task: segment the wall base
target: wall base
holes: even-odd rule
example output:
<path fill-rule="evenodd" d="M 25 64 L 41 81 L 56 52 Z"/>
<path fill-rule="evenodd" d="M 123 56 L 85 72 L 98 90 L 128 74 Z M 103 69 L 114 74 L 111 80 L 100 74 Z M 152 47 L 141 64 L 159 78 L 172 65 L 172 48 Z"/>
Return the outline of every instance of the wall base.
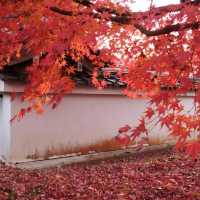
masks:
<path fill-rule="evenodd" d="M 19 168 L 26 169 L 39 169 L 53 167 L 64 165 L 66 165 L 76 163 L 90 162 L 91 161 L 106 159 L 111 158 L 124 156 L 131 155 L 135 155 L 142 152 L 152 151 L 156 151 L 158 150 L 171 148 L 174 144 L 172 143 L 167 144 L 155 145 L 150 146 L 146 146 L 141 150 L 139 151 L 135 148 L 130 148 L 122 150 L 111 151 L 107 152 L 93 153 L 85 155 L 83 155 L 68 157 L 54 158 L 46 160 L 31 161 L 27 162 L 13 163 L 9 163 L 9 165 L 13 165 Z"/>

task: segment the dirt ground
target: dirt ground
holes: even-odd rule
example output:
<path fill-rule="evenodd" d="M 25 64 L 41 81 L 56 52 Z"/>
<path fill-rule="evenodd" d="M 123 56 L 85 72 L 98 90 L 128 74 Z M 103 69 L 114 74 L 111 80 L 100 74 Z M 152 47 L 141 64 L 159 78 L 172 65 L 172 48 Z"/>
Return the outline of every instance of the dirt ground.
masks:
<path fill-rule="evenodd" d="M 178 154 L 171 150 L 162 150 L 154 152 L 138 153 L 137 155 L 129 156 L 106 160 L 102 160 L 88 163 L 76 164 L 39 170 L 24 170 L 11 167 L 0 164 L 0 200 L 12 200 L 16 199 L 21 200 L 31 199 L 32 200 L 158 200 L 168 199 L 166 200 L 181 199 L 196 200 L 200 199 L 200 159 L 194 161 L 183 154 Z"/>

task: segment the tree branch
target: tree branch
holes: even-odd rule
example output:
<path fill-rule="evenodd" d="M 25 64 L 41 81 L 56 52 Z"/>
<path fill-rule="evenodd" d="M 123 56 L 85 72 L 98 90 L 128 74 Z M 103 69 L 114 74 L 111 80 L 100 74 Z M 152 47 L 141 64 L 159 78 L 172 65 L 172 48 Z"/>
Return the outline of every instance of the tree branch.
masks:
<path fill-rule="evenodd" d="M 102 18 L 100 14 L 98 13 L 102 13 L 106 12 L 111 15 L 108 19 L 109 20 L 116 23 L 123 25 L 128 25 L 133 24 L 134 27 L 147 36 L 157 36 L 165 34 L 168 34 L 175 31 L 180 31 L 190 29 L 197 29 L 200 27 L 200 23 L 199 21 L 190 23 L 182 23 L 184 24 L 178 23 L 173 25 L 169 25 L 159 29 L 155 30 L 148 30 L 143 26 L 136 22 L 146 19 L 149 15 L 149 11 L 141 12 L 131 12 L 127 13 L 119 14 L 116 10 L 104 7 L 100 7 L 102 8 L 96 8 L 94 9 L 98 12 L 96 13 L 87 13 L 91 16 L 95 18 L 101 19 Z M 151 10 L 152 14 L 155 16 L 162 15 L 160 14 L 178 11 L 180 11 L 186 6 L 197 6 L 200 4 L 200 0 L 194 0 L 196 1 L 192 1 L 184 3 L 180 3 L 180 4 L 157 7 Z M 71 11 L 67 11 L 59 8 L 57 7 L 51 7 L 50 10 L 59 14 L 67 16 L 76 16 L 85 14 L 83 12 L 79 12 L 75 13 Z M 93 4 L 88 0 L 73 0 L 76 2 L 88 7 L 91 7 Z"/>
<path fill-rule="evenodd" d="M 75 2 L 82 5 L 89 7 L 93 5 L 93 2 L 92 4 L 90 0 L 72 0 Z"/>
<path fill-rule="evenodd" d="M 136 24 L 134 24 L 135 28 L 137 28 L 142 33 L 146 35 L 147 36 L 157 36 L 165 34 L 168 34 L 172 32 L 185 30 L 190 29 L 196 29 L 200 28 L 200 23 L 198 20 L 197 22 L 189 23 L 180 24 L 180 23 L 174 25 L 170 25 L 163 28 L 151 31 L 150 31 L 146 29 L 142 25 Z"/>
<path fill-rule="evenodd" d="M 61 9 L 57 7 L 50 7 L 50 10 L 56 13 L 67 16 L 75 16 L 74 12 Z"/>

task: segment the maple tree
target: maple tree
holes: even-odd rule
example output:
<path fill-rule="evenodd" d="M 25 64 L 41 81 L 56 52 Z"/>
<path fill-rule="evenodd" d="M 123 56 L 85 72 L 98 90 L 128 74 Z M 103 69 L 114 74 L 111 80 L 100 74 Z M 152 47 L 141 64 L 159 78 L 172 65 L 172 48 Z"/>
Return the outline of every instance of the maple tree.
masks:
<path fill-rule="evenodd" d="M 108 65 L 126 86 L 124 92 L 128 97 L 135 98 L 141 97 L 151 99 L 144 115 L 135 129 L 127 126 L 119 131 L 122 137 L 127 131 L 131 132 L 130 141 L 143 134 L 148 135 L 148 123 L 159 123 L 169 129 L 169 134 L 177 137 L 177 147 L 181 148 L 185 145 L 189 154 L 196 156 L 200 151 L 200 87 L 199 83 L 200 69 L 200 33 L 200 17 L 199 0 L 186 0 L 179 3 L 160 7 L 155 7 L 152 0 L 148 11 L 135 12 L 131 10 L 127 0 L 117 1 L 101 0 L 30 0 L 3 0 L 0 4 L 0 65 L 2 70 L 12 59 L 21 57 L 24 52 L 38 58 L 27 68 L 28 80 L 22 99 L 29 102 L 30 106 L 21 110 L 18 115 L 19 119 L 27 112 L 34 109 L 38 112 L 42 112 L 42 105 L 49 104 L 55 107 L 65 94 L 74 88 L 75 84 L 71 77 L 78 70 L 70 60 L 80 64 L 84 59 L 89 60 L 93 67 L 92 83 L 98 88 L 106 88 L 106 82 L 99 77 L 99 70 Z M 189 111 L 184 113 L 184 105 L 179 97 L 193 91 L 193 108 Z M 190 142 L 186 141 L 193 132 L 197 140 Z M 104 76 L 109 77 L 110 71 L 105 71 Z"/>

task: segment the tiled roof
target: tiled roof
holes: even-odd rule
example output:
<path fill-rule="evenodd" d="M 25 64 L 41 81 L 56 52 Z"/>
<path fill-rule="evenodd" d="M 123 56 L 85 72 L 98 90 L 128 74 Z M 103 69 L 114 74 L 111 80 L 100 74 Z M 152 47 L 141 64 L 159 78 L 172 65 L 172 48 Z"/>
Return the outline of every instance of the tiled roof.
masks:
<path fill-rule="evenodd" d="M 3 80 L 14 80 L 24 82 L 26 81 L 27 74 L 26 71 L 26 67 L 31 64 L 34 60 L 32 56 L 26 56 L 19 59 L 14 59 L 11 63 L 4 67 L 4 68 L 0 73 L 0 78 Z M 72 78 L 77 84 L 78 85 L 92 85 L 91 80 L 93 69 L 94 68 L 92 64 L 88 59 L 84 59 L 81 63 L 76 63 L 75 61 L 71 60 L 70 61 L 73 65 L 76 69 L 77 68 L 76 72 L 72 77 Z M 117 71 L 107 67 L 106 67 L 99 70 L 99 77 L 101 80 L 105 80 L 108 86 L 115 87 L 120 87 L 124 86 L 124 82 L 123 84 L 116 75 Z M 107 70 L 111 71 L 110 72 L 110 76 L 106 78 L 103 76 L 103 72 Z"/>

